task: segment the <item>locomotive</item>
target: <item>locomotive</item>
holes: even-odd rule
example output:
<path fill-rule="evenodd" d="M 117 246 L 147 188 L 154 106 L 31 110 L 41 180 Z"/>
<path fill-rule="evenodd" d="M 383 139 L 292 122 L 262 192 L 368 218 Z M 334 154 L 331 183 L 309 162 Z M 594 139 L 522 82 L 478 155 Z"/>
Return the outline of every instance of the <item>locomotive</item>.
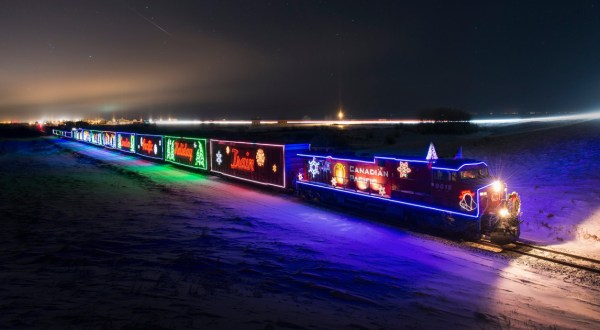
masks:
<path fill-rule="evenodd" d="M 500 245 L 516 241 L 520 234 L 520 198 L 516 192 L 509 193 L 505 182 L 492 178 L 485 162 L 472 159 L 465 159 L 459 154 L 453 158 L 438 158 L 432 142 L 425 158 L 396 156 L 350 157 L 327 153 L 312 151 L 309 144 L 272 144 L 237 141 L 77 129 L 71 131 L 53 130 L 53 134 L 64 137 L 157 160 L 165 161 L 228 178 L 296 193 L 304 199 L 355 210 L 374 215 L 388 222 L 450 234 L 473 240 L 485 238 Z"/>

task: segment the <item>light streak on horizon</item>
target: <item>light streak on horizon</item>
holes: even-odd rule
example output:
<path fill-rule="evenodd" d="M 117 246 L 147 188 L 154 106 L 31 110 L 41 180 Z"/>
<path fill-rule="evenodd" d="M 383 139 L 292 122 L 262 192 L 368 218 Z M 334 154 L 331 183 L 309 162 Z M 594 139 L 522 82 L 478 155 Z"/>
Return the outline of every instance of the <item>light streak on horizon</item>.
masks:
<path fill-rule="evenodd" d="M 289 120 L 285 121 L 275 120 L 259 120 L 260 125 L 293 125 L 316 126 L 331 126 L 335 125 L 339 126 L 366 125 L 389 125 L 408 124 L 410 125 L 424 123 L 432 123 L 432 121 L 423 121 L 416 119 L 368 119 L 364 120 Z M 469 123 L 485 125 L 508 124 L 514 124 L 536 122 L 551 122 L 600 119 L 600 110 L 594 112 L 566 115 L 542 117 L 520 118 L 484 119 L 473 119 Z M 151 122 L 160 125 L 208 125 L 212 124 L 219 125 L 254 125 L 257 121 L 251 120 L 159 120 Z"/>

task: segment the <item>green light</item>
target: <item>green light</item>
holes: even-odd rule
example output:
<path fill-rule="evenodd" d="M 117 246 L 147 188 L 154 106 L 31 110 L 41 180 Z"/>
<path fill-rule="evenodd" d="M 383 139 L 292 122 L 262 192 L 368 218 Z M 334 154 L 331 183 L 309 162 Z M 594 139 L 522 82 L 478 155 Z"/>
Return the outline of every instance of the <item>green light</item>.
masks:
<path fill-rule="evenodd" d="M 206 139 L 195 138 L 164 136 L 165 146 L 165 161 L 171 162 L 176 164 L 198 169 L 206 170 L 208 169 L 207 165 L 206 143 L 207 143 Z"/>

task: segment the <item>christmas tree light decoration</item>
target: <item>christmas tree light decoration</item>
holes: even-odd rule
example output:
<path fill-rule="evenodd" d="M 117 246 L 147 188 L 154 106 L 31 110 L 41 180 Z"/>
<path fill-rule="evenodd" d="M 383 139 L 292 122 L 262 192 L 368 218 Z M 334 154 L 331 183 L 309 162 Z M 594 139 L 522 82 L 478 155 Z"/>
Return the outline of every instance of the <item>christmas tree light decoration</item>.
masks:
<path fill-rule="evenodd" d="M 275 174 L 277 171 L 277 165 L 275 164 L 273 164 L 272 169 L 272 170 Z"/>
<path fill-rule="evenodd" d="M 454 159 L 462 159 L 463 157 L 462 146 L 460 146 L 456 153 L 454 157 Z"/>
<path fill-rule="evenodd" d="M 130 151 L 131 153 L 135 153 L 135 142 L 136 136 L 133 134 L 131 134 L 130 149 Z"/>
<path fill-rule="evenodd" d="M 466 191 L 462 191 L 459 197 L 460 201 L 459 203 L 460 207 L 469 212 L 475 210 L 478 206 L 473 195 L 473 192 L 472 192 L 468 190 L 464 190 Z"/>
<path fill-rule="evenodd" d="M 427 161 L 437 160 L 438 158 L 433 142 L 430 142 L 429 148 L 428 151 L 426 158 Z"/>
<path fill-rule="evenodd" d="M 310 162 L 309 160 L 309 168 L 308 172 L 311 173 L 313 178 L 319 173 L 319 162 L 315 160 L 317 159 L 314 156 L 313 158 Z"/>
<path fill-rule="evenodd" d="M 171 139 L 167 139 L 166 147 L 166 151 L 165 160 L 168 161 L 175 161 L 175 157 L 174 148 L 175 140 Z"/>
<path fill-rule="evenodd" d="M 399 166 L 397 169 L 399 173 L 400 178 L 407 178 L 409 173 L 413 172 L 412 171 L 409 166 L 408 163 L 409 162 L 401 162 L 400 161 Z"/>
<path fill-rule="evenodd" d="M 303 180 L 303 175 L 304 174 L 300 173 L 298 175 L 298 180 L 301 181 Z"/>
<path fill-rule="evenodd" d="M 216 154 L 216 161 L 219 166 L 221 165 L 223 161 L 222 160 L 222 156 L 223 156 L 220 151 L 220 149 Z"/>
<path fill-rule="evenodd" d="M 258 149 L 256 153 L 256 161 L 258 166 L 260 167 L 264 166 L 265 160 L 265 155 L 263 149 Z"/>
<path fill-rule="evenodd" d="M 195 163 L 194 165 L 201 168 L 207 169 L 205 156 L 203 144 L 199 143 L 197 146 L 196 159 Z M 196 144 L 194 144 L 195 145 L 196 147 Z"/>

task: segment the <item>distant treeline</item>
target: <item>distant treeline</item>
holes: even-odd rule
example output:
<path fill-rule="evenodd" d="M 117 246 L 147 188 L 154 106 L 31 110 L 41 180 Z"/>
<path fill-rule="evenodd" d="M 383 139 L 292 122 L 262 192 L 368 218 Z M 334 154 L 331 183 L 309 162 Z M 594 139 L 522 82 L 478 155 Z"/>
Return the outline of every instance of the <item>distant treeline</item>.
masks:
<path fill-rule="evenodd" d="M 434 108 L 432 109 L 424 109 L 418 112 L 418 119 L 423 122 L 423 123 L 416 126 L 416 130 L 420 133 L 425 134 L 467 134 L 479 131 L 477 125 L 470 123 L 472 116 L 470 113 L 462 110 L 451 108 Z"/>

